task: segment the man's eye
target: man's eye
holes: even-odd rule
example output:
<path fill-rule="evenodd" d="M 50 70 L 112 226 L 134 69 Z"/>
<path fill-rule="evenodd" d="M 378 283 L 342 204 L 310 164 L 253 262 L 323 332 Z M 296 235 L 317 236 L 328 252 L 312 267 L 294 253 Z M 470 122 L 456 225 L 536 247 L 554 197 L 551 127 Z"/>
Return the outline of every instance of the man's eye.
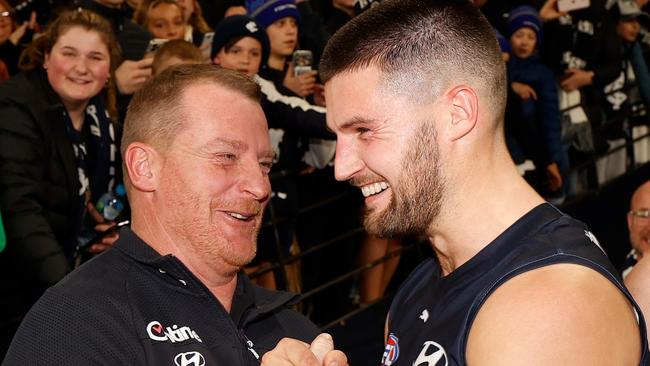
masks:
<path fill-rule="evenodd" d="M 273 165 L 273 163 L 271 162 L 260 162 L 260 166 L 261 166 L 263 171 L 265 174 L 269 174 Z"/>
<path fill-rule="evenodd" d="M 362 135 L 370 131 L 370 129 L 362 127 L 358 127 L 356 130 L 359 135 Z"/>
<path fill-rule="evenodd" d="M 219 161 L 231 162 L 237 160 L 237 155 L 230 153 L 222 153 L 216 155 L 216 159 Z"/>

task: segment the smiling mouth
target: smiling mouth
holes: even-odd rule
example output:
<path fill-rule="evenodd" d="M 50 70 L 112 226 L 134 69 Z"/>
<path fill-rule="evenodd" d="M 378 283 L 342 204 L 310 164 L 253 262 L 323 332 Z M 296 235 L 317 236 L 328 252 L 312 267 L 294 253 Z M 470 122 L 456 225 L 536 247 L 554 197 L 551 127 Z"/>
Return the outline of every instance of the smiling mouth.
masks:
<path fill-rule="evenodd" d="M 377 182 L 362 186 L 360 188 L 364 197 L 369 197 L 380 193 L 389 188 L 390 186 L 387 182 L 383 181 L 381 182 Z"/>
<path fill-rule="evenodd" d="M 235 212 L 224 212 L 228 215 L 233 218 L 243 222 L 250 221 L 257 216 L 255 215 L 257 214 L 247 214 Z"/>
<path fill-rule="evenodd" d="M 91 82 L 89 80 L 85 80 L 72 78 L 69 78 L 67 79 L 76 84 L 87 84 Z"/>

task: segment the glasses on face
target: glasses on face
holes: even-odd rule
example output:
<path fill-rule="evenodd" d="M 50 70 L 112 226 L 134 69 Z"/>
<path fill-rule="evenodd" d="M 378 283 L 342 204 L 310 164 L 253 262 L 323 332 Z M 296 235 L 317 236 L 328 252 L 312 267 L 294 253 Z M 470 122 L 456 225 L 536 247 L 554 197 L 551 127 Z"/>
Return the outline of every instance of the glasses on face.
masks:
<path fill-rule="evenodd" d="M 7 11 L 0 11 L 0 25 L 7 25 L 11 23 L 11 12 Z"/>
<path fill-rule="evenodd" d="M 645 219 L 646 219 L 650 218 L 650 209 L 646 208 L 645 209 L 637 210 L 630 210 L 628 214 L 638 218 Z"/>

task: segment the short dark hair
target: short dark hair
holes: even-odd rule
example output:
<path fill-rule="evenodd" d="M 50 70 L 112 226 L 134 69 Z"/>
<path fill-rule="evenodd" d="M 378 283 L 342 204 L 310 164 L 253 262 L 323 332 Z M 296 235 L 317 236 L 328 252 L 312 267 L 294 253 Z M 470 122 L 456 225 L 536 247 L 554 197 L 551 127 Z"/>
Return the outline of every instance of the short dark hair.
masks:
<path fill-rule="evenodd" d="M 419 98 L 435 98 L 452 83 L 467 83 L 479 89 L 477 93 L 485 98 L 493 116 L 499 121 L 503 119 L 506 91 L 505 67 L 493 29 L 480 12 L 469 0 L 387 0 L 351 20 L 332 37 L 325 48 L 319 68 L 321 79 L 326 82 L 337 74 L 374 66 L 384 73 L 383 77 L 392 91 Z"/>
<path fill-rule="evenodd" d="M 193 86 L 200 85 L 212 85 L 224 88 L 241 94 L 242 98 L 247 98 L 259 103 L 261 98 L 260 86 L 251 78 L 239 72 L 212 65 L 203 64 L 173 65 L 145 83 L 139 91 L 135 93 L 128 107 L 126 116 L 121 144 L 121 153 L 124 157 L 126 149 L 132 142 L 142 142 L 150 145 L 160 152 L 164 154 L 187 119 L 188 115 L 183 96 L 186 90 Z M 125 166 L 123 166 L 125 182 L 128 190 L 130 184 Z"/>

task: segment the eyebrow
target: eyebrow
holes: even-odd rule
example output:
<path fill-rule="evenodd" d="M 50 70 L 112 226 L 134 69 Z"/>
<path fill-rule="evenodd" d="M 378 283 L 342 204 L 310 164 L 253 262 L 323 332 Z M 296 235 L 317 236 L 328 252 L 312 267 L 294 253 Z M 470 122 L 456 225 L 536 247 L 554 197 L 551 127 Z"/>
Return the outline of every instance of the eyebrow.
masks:
<path fill-rule="evenodd" d="M 248 144 L 242 141 L 238 140 L 231 140 L 220 138 L 214 138 L 203 146 L 204 149 L 209 149 L 215 147 L 222 146 L 226 146 L 238 151 L 244 151 L 248 149 Z M 260 158 L 274 158 L 276 153 L 272 150 L 265 150 L 260 153 Z"/>
<path fill-rule="evenodd" d="M 203 148 L 211 148 L 215 146 L 221 146 L 225 145 L 232 148 L 236 150 L 246 150 L 248 147 L 248 145 L 242 141 L 238 140 L 231 140 L 220 138 L 214 138 L 203 145 Z"/>
<path fill-rule="evenodd" d="M 358 116 L 354 116 L 338 127 L 341 131 L 342 130 L 352 129 L 361 125 L 366 126 L 364 125 L 374 124 L 378 121 L 375 119 Z"/>

